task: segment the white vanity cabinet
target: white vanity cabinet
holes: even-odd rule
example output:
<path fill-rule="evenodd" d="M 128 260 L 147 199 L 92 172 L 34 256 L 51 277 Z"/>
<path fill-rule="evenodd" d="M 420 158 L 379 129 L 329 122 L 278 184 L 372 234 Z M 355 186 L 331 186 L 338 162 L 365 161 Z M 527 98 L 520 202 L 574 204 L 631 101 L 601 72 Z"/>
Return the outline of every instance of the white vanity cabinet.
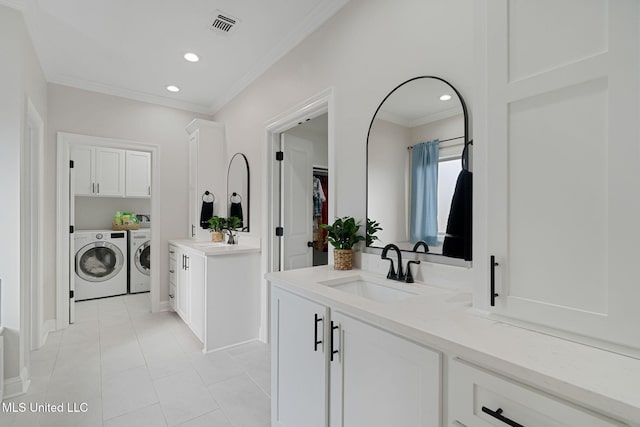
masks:
<path fill-rule="evenodd" d="M 204 341 L 204 306 L 205 268 L 206 260 L 204 256 L 180 246 L 174 246 L 176 254 L 176 284 L 175 301 L 176 311 L 200 341 Z"/>
<path fill-rule="evenodd" d="M 210 233 L 208 228 L 201 228 L 200 219 L 204 192 L 208 191 L 215 196 L 214 209 L 214 215 L 227 217 L 226 208 L 227 204 L 225 200 L 226 194 L 225 178 L 227 169 L 224 163 L 224 153 L 223 149 L 225 132 L 224 125 L 214 122 L 195 118 L 186 128 L 188 135 L 189 177 L 188 181 L 189 207 L 189 225 L 188 236 L 193 239 L 200 240 L 210 240 Z"/>
<path fill-rule="evenodd" d="M 332 310 L 327 306 L 288 292 L 274 286 L 272 290 L 272 371 L 274 375 L 272 382 L 272 425 L 277 426 L 324 426 L 339 427 L 365 426 L 370 427 L 438 427 L 441 422 L 441 362 L 439 353 L 344 314 Z"/>
<path fill-rule="evenodd" d="M 619 427 L 625 425 L 559 399 L 496 374 L 471 365 L 456 359 L 451 359 L 449 365 L 449 426 L 488 427 L 499 425 L 560 427 L 565 426 L 596 427 Z"/>
<path fill-rule="evenodd" d="M 482 289 L 481 298 L 496 315 L 560 330 L 610 343 L 640 354 L 640 334 L 628 325 L 640 324 L 640 312 L 637 308 L 640 292 L 637 282 L 637 243 L 640 239 L 640 199 L 635 196 L 640 185 L 640 169 L 637 164 L 638 136 L 639 38 L 628 35 L 638 33 L 638 2 L 633 0 L 611 1 L 555 1 L 551 12 L 546 2 L 495 0 L 481 3 L 485 37 L 476 37 L 486 52 L 486 68 L 484 97 L 473 114 L 486 137 L 476 138 L 475 150 L 479 150 L 479 159 L 486 160 L 487 188 L 475 187 L 488 202 L 487 255 L 481 259 L 474 256 L 474 265 L 480 262 L 488 283 L 493 275 L 493 289 Z"/>

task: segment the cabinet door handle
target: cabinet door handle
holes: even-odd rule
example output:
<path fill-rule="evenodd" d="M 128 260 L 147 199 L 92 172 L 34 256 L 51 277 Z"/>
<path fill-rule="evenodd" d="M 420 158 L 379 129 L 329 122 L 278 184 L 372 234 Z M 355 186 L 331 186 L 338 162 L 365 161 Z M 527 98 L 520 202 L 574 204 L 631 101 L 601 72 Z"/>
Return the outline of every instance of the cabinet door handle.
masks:
<path fill-rule="evenodd" d="M 174 272 L 175 274 L 175 271 L 171 269 L 168 271 L 173 274 Z"/>
<path fill-rule="evenodd" d="M 173 294 L 169 294 L 169 296 L 172 300 L 174 297 L 174 295 Z"/>
<path fill-rule="evenodd" d="M 330 361 L 334 361 L 334 354 L 340 353 L 339 352 L 339 350 L 335 349 L 334 351 L 334 330 L 339 329 L 339 325 L 334 325 L 334 321 L 331 321 L 331 326 L 330 347 Z"/>
<path fill-rule="evenodd" d="M 150 186 L 148 186 L 148 195 L 151 195 L 150 188 Z"/>
<path fill-rule="evenodd" d="M 524 427 L 523 425 L 516 422 L 502 415 L 503 411 L 500 407 L 495 411 L 494 411 L 484 406 L 481 408 L 483 412 L 495 418 L 512 427 Z"/>
<path fill-rule="evenodd" d="M 170 254 L 174 254 L 176 252 L 172 250 L 169 251 Z"/>
<path fill-rule="evenodd" d="M 183 253 L 182 258 L 182 268 L 183 270 L 187 269 L 185 267 L 186 265 L 185 256 Z"/>
<path fill-rule="evenodd" d="M 500 265 L 495 261 L 495 256 L 491 254 L 490 261 L 490 304 L 492 307 L 495 306 L 495 298 L 499 296 L 499 294 L 495 292 L 495 267 Z"/>
<path fill-rule="evenodd" d="M 95 193 L 95 183 L 92 183 L 92 193 Z"/>
<path fill-rule="evenodd" d="M 185 270 L 188 270 L 189 268 L 189 256 L 185 255 Z"/>
<path fill-rule="evenodd" d="M 99 187 L 99 183 L 97 183 L 97 191 L 98 195 L 100 192 Z"/>
<path fill-rule="evenodd" d="M 195 237 L 195 225 L 192 224 L 191 226 L 192 230 L 192 237 Z"/>
<path fill-rule="evenodd" d="M 314 351 L 317 352 L 318 350 L 318 345 L 323 343 L 323 341 L 322 340 L 318 340 L 318 323 L 323 322 L 323 317 L 319 317 L 317 313 L 315 314 L 314 331 Z"/>

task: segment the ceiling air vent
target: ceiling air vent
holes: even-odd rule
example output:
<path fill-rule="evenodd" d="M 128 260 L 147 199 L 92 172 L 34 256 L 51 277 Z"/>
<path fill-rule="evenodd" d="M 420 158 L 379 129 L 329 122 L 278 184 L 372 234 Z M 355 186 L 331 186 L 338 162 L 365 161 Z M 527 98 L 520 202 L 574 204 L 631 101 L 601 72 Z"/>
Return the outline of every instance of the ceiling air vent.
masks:
<path fill-rule="evenodd" d="M 240 20 L 230 15 L 219 10 L 217 10 L 212 24 L 210 28 L 213 31 L 219 34 L 227 35 L 233 32 L 237 26 L 239 24 Z"/>

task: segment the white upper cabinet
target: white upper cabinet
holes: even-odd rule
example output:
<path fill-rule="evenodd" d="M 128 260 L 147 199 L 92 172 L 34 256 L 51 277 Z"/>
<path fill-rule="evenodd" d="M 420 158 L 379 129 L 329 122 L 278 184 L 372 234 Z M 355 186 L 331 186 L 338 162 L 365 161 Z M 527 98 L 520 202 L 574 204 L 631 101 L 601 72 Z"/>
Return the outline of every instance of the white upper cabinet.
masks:
<path fill-rule="evenodd" d="M 94 147 L 79 145 L 74 145 L 71 149 L 70 157 L 74 164 L 74 174 L 75 180 L 74 187 L 76 196 L 91 196 L 95 195 L 95 151 Z"/>
<path fill-rule="evenodd" d="M 78 144 L 71 147 L 71 159 L 74 163 L 75 196 L 112 197 L 126 197 L 147 198 L 151 197 L 151 153 L 102 147 Z"/>
<path fill-rule="evenodd" d="M 96 168 L 96 195 L 100 196 L 117 197 L 124 196 L 124 190 L 125 178 L 124 176 L 125 154 L 124 150 L 97 147 L 95 150 Z"/>
<path fill-rule="evenodd" d="M 125 193 L 126 197 L 141 197 L 139 198 L 151 197 L 151 153 L 147 152 L 127 151 L 126 154 Z"/>
<path fill-rule="evenodd" d="M 640 160 L 638 140 L 639 95 L 638 72 L 638 2 L 634 0 L 605 1 L 601 0 L 493 0 L 486 3 L 486 74 L 486 116 L 488 191 L 488 255 L 495 255 L 495 305 L 490 309 L 496 314 L 589 337 L 634 351 L 640 351 L 640 334 L 628 325 L 640 324 L 640 288 L 637 277 L 637 247 L 640 240 Z"/>
<path fill-rule="evenodd" d="M 208 192 L 215 197 L 213 211 L 214 215 L 226 217 L 226 185 L 225 180 L 227 168 L 224 162 L 223 153 L 223 147 L 225 134 L 224 125 L 218 123 L 200 119 L 195 119 L 185 128 L 188 134 L 189 178 L 189 225 L 188 236 L 193 239 L 210 240 L 210 233 L 208 229 L 208 223 L 201 224 L 201 215 L 204 199 L 210 200 L 209 194 L 205 198 L 205 193 Z"/>

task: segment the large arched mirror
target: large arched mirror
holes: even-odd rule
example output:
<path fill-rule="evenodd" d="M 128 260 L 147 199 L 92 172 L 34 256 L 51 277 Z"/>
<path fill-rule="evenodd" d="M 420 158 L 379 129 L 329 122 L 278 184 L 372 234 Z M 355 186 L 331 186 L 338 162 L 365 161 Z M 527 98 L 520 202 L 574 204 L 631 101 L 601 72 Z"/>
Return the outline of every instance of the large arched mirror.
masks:
<path fill-rule="evenodd" d="M 234 216 L 240 218 L 241 222 L 241 230 L 248 232 L 250 223 L 249 209 L 250 209 L 250 183 L 249 167 L 247 159 L 245 155 L 241 153 L 235 153 L 229 163 L 227 179 L 227 195 L 228 217 Z"/>
<path fill-rule="evenodd" d="M 372 119 L 367 140 L 367 247 L 381 248 L 390 243 L 396 244 L 402 251 L 425 252 L 439 257 L 426 257 L 431 261 L 457 264 L 454 259 L 471 261 L 471 173 L 469 166 L 468 116 L 466 106 L 458 91 L 448 82 L 438 77 L 424 76 L 408 80 L 394 88 L 383 100 Z"/>

